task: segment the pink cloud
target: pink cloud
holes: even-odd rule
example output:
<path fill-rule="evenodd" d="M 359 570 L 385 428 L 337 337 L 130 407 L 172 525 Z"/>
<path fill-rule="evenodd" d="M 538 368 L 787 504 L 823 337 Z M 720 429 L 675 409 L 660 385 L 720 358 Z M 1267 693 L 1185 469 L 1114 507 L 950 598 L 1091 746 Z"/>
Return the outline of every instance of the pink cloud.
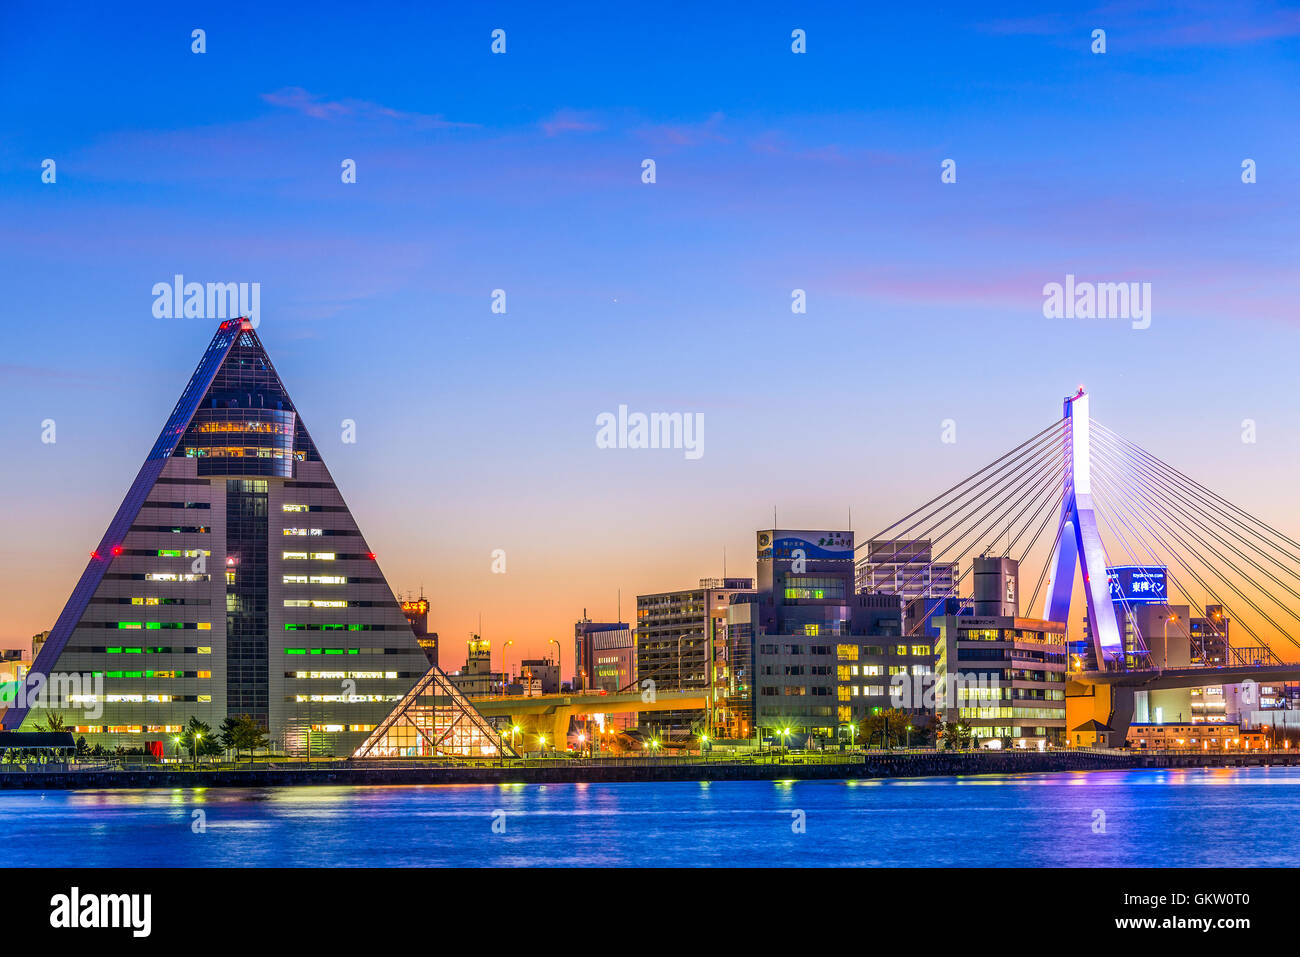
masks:
<path fill-rule="evenodd" d="M 550 137 L 572 132 L 588 132 L 602 129 L 601 125 L 588 118 L 586 114 L 567 109 L 561 109 L 547 119 L 538 124 L 546 136 Z"/>
<path fill-rule="evenodd" d="M 353 99 L 329 100 L 299 87 L 287 87 L 271 93 L 261 94 L 265 102 L 294 111 L 315 119 L 332 120 L 347 118 L 367 119 L 376 118 L 388 119 L 412 124 L 420 128 L 474 128 L 479 124 L 450 121 L 440 114 L 430 114 L 402 111 L 369 101 Z"/>
<path fill-rule="evenodd" d="M 670 124 L 661 124 L 642 127 L 636 131 L 639 135 L 657 145 L 682 146 L 692 146 L 708 142 L 727 143 L 731 141 L 718 130 L 725 118 L 721 112 L 715 112 L 705 121 L 700 123 Z"/>

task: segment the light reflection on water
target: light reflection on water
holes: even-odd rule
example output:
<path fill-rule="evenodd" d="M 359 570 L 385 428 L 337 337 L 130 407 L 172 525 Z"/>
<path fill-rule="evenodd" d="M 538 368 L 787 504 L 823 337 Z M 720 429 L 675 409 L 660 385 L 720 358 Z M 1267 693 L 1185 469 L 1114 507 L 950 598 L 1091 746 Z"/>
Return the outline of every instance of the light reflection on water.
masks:
<path fill-rule="evenodd" d="M 44 792 L 0 792 L 0 814 L 9 865 L 224 866 L 544 865 L 1007 866 L 1295 866 L 1300 858 L 1291 838 L 1300 815 L 1300 768 L 1148 770 L 843 781 L 705 782 L 627 784 L 402 786 Z M 194 810 L 202 808 L 207 830 L 193 832 Z M 798 810 L 804 812 L 805 833 L 791 829 Z M 1096 811 L 1104 812 L 1105 832 L 1095 832 Z M 505 833 L 493 832 L 493 819 L 505 821 Z"/>

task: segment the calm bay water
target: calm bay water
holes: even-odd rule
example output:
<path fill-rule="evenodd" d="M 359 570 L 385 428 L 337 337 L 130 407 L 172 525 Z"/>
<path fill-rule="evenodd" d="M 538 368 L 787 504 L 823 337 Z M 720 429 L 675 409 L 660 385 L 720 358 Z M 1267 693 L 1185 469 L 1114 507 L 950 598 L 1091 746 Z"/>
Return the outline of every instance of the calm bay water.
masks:
<path fill-rule="evenodd" d="M 1294 866 L 1300 863 L 1300 769 L 1274 769 L 1097 772 L 861 781 L 363 787 L 49 792 L 0 792 L 0 832 L 5 835 L 5 864 L 12 866 L 428 866 L 603 865 L 626 866 L 766 865 L 785 866 Z M 505 833 L 492 833 L 493 811 L 504 811 Z M 193 832 L 196 809 L 204 813 L 206 832 Z M 1105 834 L 1093 831 L 1097 810 L 1105 814 Z M 792 831 L 799 810 L 805 815 L 806 833 Z"/>

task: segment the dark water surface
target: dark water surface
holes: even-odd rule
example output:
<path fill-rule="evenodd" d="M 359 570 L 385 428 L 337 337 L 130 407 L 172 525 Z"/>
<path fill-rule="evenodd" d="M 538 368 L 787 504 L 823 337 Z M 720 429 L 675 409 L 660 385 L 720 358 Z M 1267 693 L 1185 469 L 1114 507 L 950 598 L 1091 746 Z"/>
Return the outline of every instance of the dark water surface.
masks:
<path fill-rule="evenodd" d="M 272 788 L 0 792 L 0 824 L 7 866 L 424 866 L 605 865 L 628 866 L 776 865 L 811 866 L 1294 866 L 1300 863 L 1300 768 L 1229 770 L 1113 771 L 853 781 Z"/>

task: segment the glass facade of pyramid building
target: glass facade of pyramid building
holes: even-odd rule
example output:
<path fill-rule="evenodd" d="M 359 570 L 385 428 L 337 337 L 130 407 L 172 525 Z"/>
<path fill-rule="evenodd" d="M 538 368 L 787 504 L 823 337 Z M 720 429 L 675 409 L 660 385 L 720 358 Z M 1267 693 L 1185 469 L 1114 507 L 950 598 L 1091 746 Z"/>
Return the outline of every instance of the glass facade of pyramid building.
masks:
<path fill-rule="evenodd" d="M 29 694 L 3 712 L 4 729 L 29 729 L 58 712 L 66 728 L 95 745 L 175 749 L 172 740 L 193 715 L 216 729 L 227 716 L 251 715 L 264 725 L 275 751 L 347 755 L 359 749 L 429 671 L 428 660 L 250 322 L 237 319 L 222 322 L 32 667 L 33 673 L 48 676 L 44 702 Z M 442 753 L 438 740 L 422 741 L 421 754 Z M 59 679 L 67 675 L 85 676 L 80 683 Z M 446 741 L 465 739 L 461 728 Z"/>

